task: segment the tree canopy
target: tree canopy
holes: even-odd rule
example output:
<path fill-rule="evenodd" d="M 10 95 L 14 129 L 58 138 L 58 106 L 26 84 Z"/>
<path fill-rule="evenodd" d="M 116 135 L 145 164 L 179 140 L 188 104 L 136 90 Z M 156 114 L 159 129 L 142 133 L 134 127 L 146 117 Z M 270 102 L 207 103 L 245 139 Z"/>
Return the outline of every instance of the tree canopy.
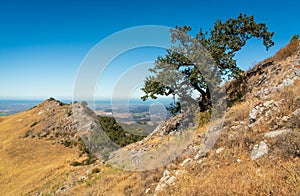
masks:
<path fill-rule="evenodd" d="M 246 43 L 249 39 L 254 38 L 261 39 L 267 51 L 274 43 L 272 40 L 273 32 L 269 32 L 265 23 L 256 23 L 253 16 L 249 16 L 241 14 L 236 18 L 230 18 L 224 22 L 217 20 L 214 24 L 213 28 L 207 32 L 199 31 L 194 37 L 189 34 L 192 28 L 186 25 L 170 30 L 172 41 L 172 46 L 167 51 L 166 56 L 159 56 L 156 60 L 154 66 L 150 71 L 153 75 L 146 78 L 142 90 L 145 94 L 141 99 L 146 100 L 150 98 L 155 99 L 160 95 L 165 96 L 172 95 L 177 97 L 181 104 L 173 102 L 173 112 L 180 110 L 183 100 L 193 103 L 197 103 L 201 111 L 206 111 L 211 104 L 212 99 L 211 95 L 214 86 L 218 86 L 225 79 L 231 79 L 239 76 L 242 71 L 236 64 L 235 55 Z"/>

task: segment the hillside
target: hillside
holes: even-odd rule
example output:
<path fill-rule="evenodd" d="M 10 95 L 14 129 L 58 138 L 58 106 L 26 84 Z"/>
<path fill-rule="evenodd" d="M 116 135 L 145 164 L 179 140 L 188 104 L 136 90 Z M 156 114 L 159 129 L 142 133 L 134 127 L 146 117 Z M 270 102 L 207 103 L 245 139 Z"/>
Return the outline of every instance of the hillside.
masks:
<path fill-rule="evenodd" d="M 186 145 L 178 157 L 171 161 L 154 169 L 141 171 L 126 171 L 110 166 L 118 161 L 123 161 L 119 168 L 125 167 L 129 163 L 137 170 L 141 170 L 140 165 L 145 165 L 144 169 L 151 164 L 151 159 L 142 159 L 145 153 L 149 152 L 153 153 L 164 152 L 163 146 L 175 140 L 176 135 L 180 135 L 176 126 L 180 116 L 173 117 L 159 126 L 152 134 L 138 142 L 130 144 L 120 149 L 110 146 L 114 151 L 107 162 L 98 159 L 85 147 L 84 143 L 89 145 L 82 136 L 92 134 L 95 127 L 100 127 L 98 117 L 82 104 L 66 105 L 53 99 L 49 99 L 30 110 L 6 117 L 0 117 L 0 195 L 250 195 L 300 195 L 300 58 L 299 39 L 278 52 L 275 56 L 260 63 L 245 73 L 239 79 L 226 83 L 228 109 L 221 129 L 212 131 L 208 128 L 217 122 L 210 122 L 205 113 L 199 116 L 200 126 L 195 130 L 185 130 L 195 132 L 192 142 Z"/>

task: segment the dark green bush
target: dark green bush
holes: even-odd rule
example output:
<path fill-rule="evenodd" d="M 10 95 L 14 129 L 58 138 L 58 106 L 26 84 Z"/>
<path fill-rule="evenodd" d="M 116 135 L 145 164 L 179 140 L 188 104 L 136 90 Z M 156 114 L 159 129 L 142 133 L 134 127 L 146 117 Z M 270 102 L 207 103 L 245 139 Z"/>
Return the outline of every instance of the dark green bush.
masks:
<path fill-rule="evenodd" d="M 116 121 L 115 118 L 106 116 L 98 116 L 99 122 L 101 125 L 104 131 L 111 140 L 115 143 L 122 147 L 123 147 L 131 143 L 139 141 L 143 139 L 144 137 L 145 136 L 135 135 L 134 135 L 125 131 Z"/>

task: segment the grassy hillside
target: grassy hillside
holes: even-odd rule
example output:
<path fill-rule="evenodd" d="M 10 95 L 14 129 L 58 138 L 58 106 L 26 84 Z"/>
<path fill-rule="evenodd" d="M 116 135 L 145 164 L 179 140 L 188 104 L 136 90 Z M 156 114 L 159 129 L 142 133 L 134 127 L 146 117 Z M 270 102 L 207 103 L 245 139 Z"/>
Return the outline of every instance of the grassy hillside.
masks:
<path fill-rule="evenodd" d="M 35 187 L 51 186 L 55 184 L 54 179 L 58 178 L 71 169 L 70 163 L 78 158 L 78 154 L 73 149 L 64 147 L 60 145 L 53 145 L 51 141 L 46 141 L 35 139 L 23 138 L 23 136 L 33 123 L 39 120 L 36 110 L 17 114 L 3 118 L 2 116 L 1 120 L 6 119 L 5 121 L 0 122 L 0 142 L 1 146 L 0 151 L 0 188 L 0 195 L 18 195 L 21 193 L 27 193 L 34 190 Z"/>
<path fill-rule="evenodd" d="M 0 195 L 149 195 L 299 195 L 300 189 L 300 77 L 296 75 L 297 67 L 300 63 L 299 40 L 279 51 L 275 56 L 259 64 L 244 74 L 241 80 L 232 81 L 226 85 L 231 106 L 227 111 L 220 136 L 217 141 L 207 153 L 198 156 L 204 141 L 209 141 L 210 133 L 206 131 L 211 122 L 207 121 L 207 114 L 203 114 L 201 119 L 201 126 L 196 132 L 196 136 L 181 156 L 177 158 L 170 163 L 150 171 L 134 172 L 124 171 L 110 166 L 99 160 L 94 161 L 90 164 L 86 164 L 89 155 L 80 150 L 79 139 L 73 116 L 71 105 L 65 105 L 50 99 L 28 111 L 0 118 Z M 172 139 L 176 133 L 160 130 L 138 142 L 132 143 L 138 139 L 127 133 L 111 118 L 100 118 L 100 123 L 109 136 L 121 145 L 131 144 L 123 148 L 138 154 L 156 148 Z M 263 154 L 257 157 L 254 151 L 260 148 L 262 143 L 266 145 L 262 146 Z M 173 127 L 171 122 L 167 123 L 165 127 Z M 81 118 L 84 124 L 87 118 Z"/>

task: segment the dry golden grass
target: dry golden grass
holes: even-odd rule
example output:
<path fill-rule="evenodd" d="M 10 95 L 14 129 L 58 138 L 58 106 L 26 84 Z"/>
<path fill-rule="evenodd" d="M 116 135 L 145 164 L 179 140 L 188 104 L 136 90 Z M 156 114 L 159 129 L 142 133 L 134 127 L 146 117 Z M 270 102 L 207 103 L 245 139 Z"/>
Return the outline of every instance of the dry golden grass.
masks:
<path fill-rule="evenodd" d="M 250 111 L 253 107 L 256 104 L 251 100 L 247 100 L 247 101 L 239 103 L 231 107 L 226 114 L 226 118 L 229 119 L 231 120 L 229 121 L 241 121 L 247 119 L 248 116 Z"/>
<path fill-rule="evenodd" d="M 0 122 L 0 188 L 0 195 L 17 195 L 30 193 L 33 194 L 33 191 L 37 191 L 44 188 L 48 189 L 64 180 L 61 177 L 64 173 L 73 169 L 70 165 L 71 162 L 78 159 L 78 153 L 73 149 L 64 147 L 61 145 L 55 145 L 48 141 L 35 139 L 23 138 L 24 133 L 27 131 L 32 123 L 38 121 L 41 116 L 37 116 L 37 110 L 29 110 L 31 111 L 24 112 L 7 117 L 5 121 Z"/>
<path fill-rule="evenodd" d="M 1 122 L 7 119 L 8 118 L 10 117 L 7 116 L 0 116 L 0 122 Z"/>
<path fill-rule="evenodd" d="M 300 42 L 300 39 L 296 40 L 291 41 L 287 46 L 286 46 L 278 51 L 272 59 L 272 60 L 279 61 L 284 60 L 288 57 L 292 56 L 293 55 L 298 51 Z"/>
<path fill-rule="evenodd" d="M 177 184 L 160 195 L 238 195 L 295 195 L 299 194 L 300 188 L 300 170 L 299 160 L 297 159 L 286 161 L 280 161 L 275 164 L 271 161 L 266 160 L 254 161 L 245 160 L 241 158 L 242 162 L 224 162 L 224 160 L 220 161 L 216 158 L 204 160 L 202 164 L 197 165 L 186 175 L 176 181 Z"/>

